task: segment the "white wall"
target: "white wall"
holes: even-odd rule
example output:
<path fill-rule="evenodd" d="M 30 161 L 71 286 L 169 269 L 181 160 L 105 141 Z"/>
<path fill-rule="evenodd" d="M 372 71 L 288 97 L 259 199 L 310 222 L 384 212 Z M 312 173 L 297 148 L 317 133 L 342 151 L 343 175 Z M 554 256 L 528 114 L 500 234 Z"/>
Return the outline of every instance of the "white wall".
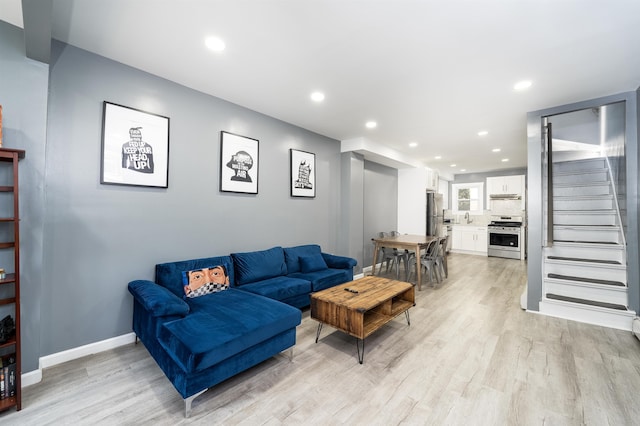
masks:
<path fill-rule="evenodd" d="M 414 168 L 410 169 L 398 169 L 398 231 L 401 233 L 422 235 L 426 235 L 426 190 L 427 172 L 425 168 Z"/>

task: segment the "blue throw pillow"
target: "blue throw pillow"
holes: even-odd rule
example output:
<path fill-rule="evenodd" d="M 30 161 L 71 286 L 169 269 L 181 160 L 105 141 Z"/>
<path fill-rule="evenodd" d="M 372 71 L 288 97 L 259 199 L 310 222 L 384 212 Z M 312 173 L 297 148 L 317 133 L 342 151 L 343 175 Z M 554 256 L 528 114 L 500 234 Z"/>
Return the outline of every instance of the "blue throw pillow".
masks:
<path fill-rule="evenodd" d="M 184 292 L 187 298 L 192 298 L 201 296 L 212 293 L 229 289 L 229 279 L 226 267 L 221 265 L 211 267 L 187 271 L 182 271 Z"/>
<path fill-rule="evenodd" d="M 267 250 L 239 253 L 232 253 L 235 276 L 234 286 L 239 286 L 280 276 L 287 274 L 283 248 L 278 246 Z"/>
<path fill-rule="evenodd" d="M 328 269 L 328 266 L 320 253 L 308 256 L 300 256 L 299 259 L 300 264 L 300 268 L 303 273 L 315 272 L 321 270 Z"/>

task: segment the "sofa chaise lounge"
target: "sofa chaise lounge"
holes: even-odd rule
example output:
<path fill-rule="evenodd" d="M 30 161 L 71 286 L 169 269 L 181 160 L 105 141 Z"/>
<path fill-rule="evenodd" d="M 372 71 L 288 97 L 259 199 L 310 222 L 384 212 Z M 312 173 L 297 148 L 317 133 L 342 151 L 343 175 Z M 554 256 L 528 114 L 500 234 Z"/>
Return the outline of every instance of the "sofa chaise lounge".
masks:
<path fill-rule="evenodd" d="M 155 269 L 156 273 L 155 281 L 136 280 L 129 283 L 128 288 L 134 299 L 133 330 L 185 401 L 185 416 L 188 416 L 194 399 L 209 388 L 277 354 L 293 347 L 296 341 L 296 327 L 301 323 L 301 312 L 298 308 L 308 306 L 311 292 L 352 280 L 354 259 L 322 253 L 316 244 L 287 248 L 277 247 L 267 250 L 158 264 Z"/>

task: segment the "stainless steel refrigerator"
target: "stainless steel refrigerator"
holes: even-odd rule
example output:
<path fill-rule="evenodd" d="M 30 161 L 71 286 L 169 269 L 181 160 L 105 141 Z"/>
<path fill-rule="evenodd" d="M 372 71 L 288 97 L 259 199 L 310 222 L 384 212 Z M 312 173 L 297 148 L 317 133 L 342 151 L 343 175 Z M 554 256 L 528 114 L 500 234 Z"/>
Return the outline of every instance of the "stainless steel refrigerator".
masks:
<path fill-rule="evenodd" d="M 444 217 L 443 202 L 443 196 L 440 194 L 427 191 L 426 220 L 426 235 L 431 236 L 439 236 L 443 235 L 443 221 Z"/>

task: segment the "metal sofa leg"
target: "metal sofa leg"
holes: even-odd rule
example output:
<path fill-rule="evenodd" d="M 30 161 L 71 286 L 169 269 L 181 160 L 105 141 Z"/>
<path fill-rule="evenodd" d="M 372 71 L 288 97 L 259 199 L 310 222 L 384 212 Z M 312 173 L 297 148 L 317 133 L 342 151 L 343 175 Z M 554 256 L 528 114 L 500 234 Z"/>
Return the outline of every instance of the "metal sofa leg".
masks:
<path fill-rule="evenodd" d="M 288 357 L 290 362 L 294 361 L 293 360 L 293 347 L 291 347 L 283 352 L 286 354 L 284 355 Z"/>
<path fill-rule="evenodd" d="M 184 399 L 185 407 L 185 418 L 188 418 L 190 415 L 191 407 L 193 400 L 208 390 L 209 389 L 205 389 L 189 397 Z"/>

